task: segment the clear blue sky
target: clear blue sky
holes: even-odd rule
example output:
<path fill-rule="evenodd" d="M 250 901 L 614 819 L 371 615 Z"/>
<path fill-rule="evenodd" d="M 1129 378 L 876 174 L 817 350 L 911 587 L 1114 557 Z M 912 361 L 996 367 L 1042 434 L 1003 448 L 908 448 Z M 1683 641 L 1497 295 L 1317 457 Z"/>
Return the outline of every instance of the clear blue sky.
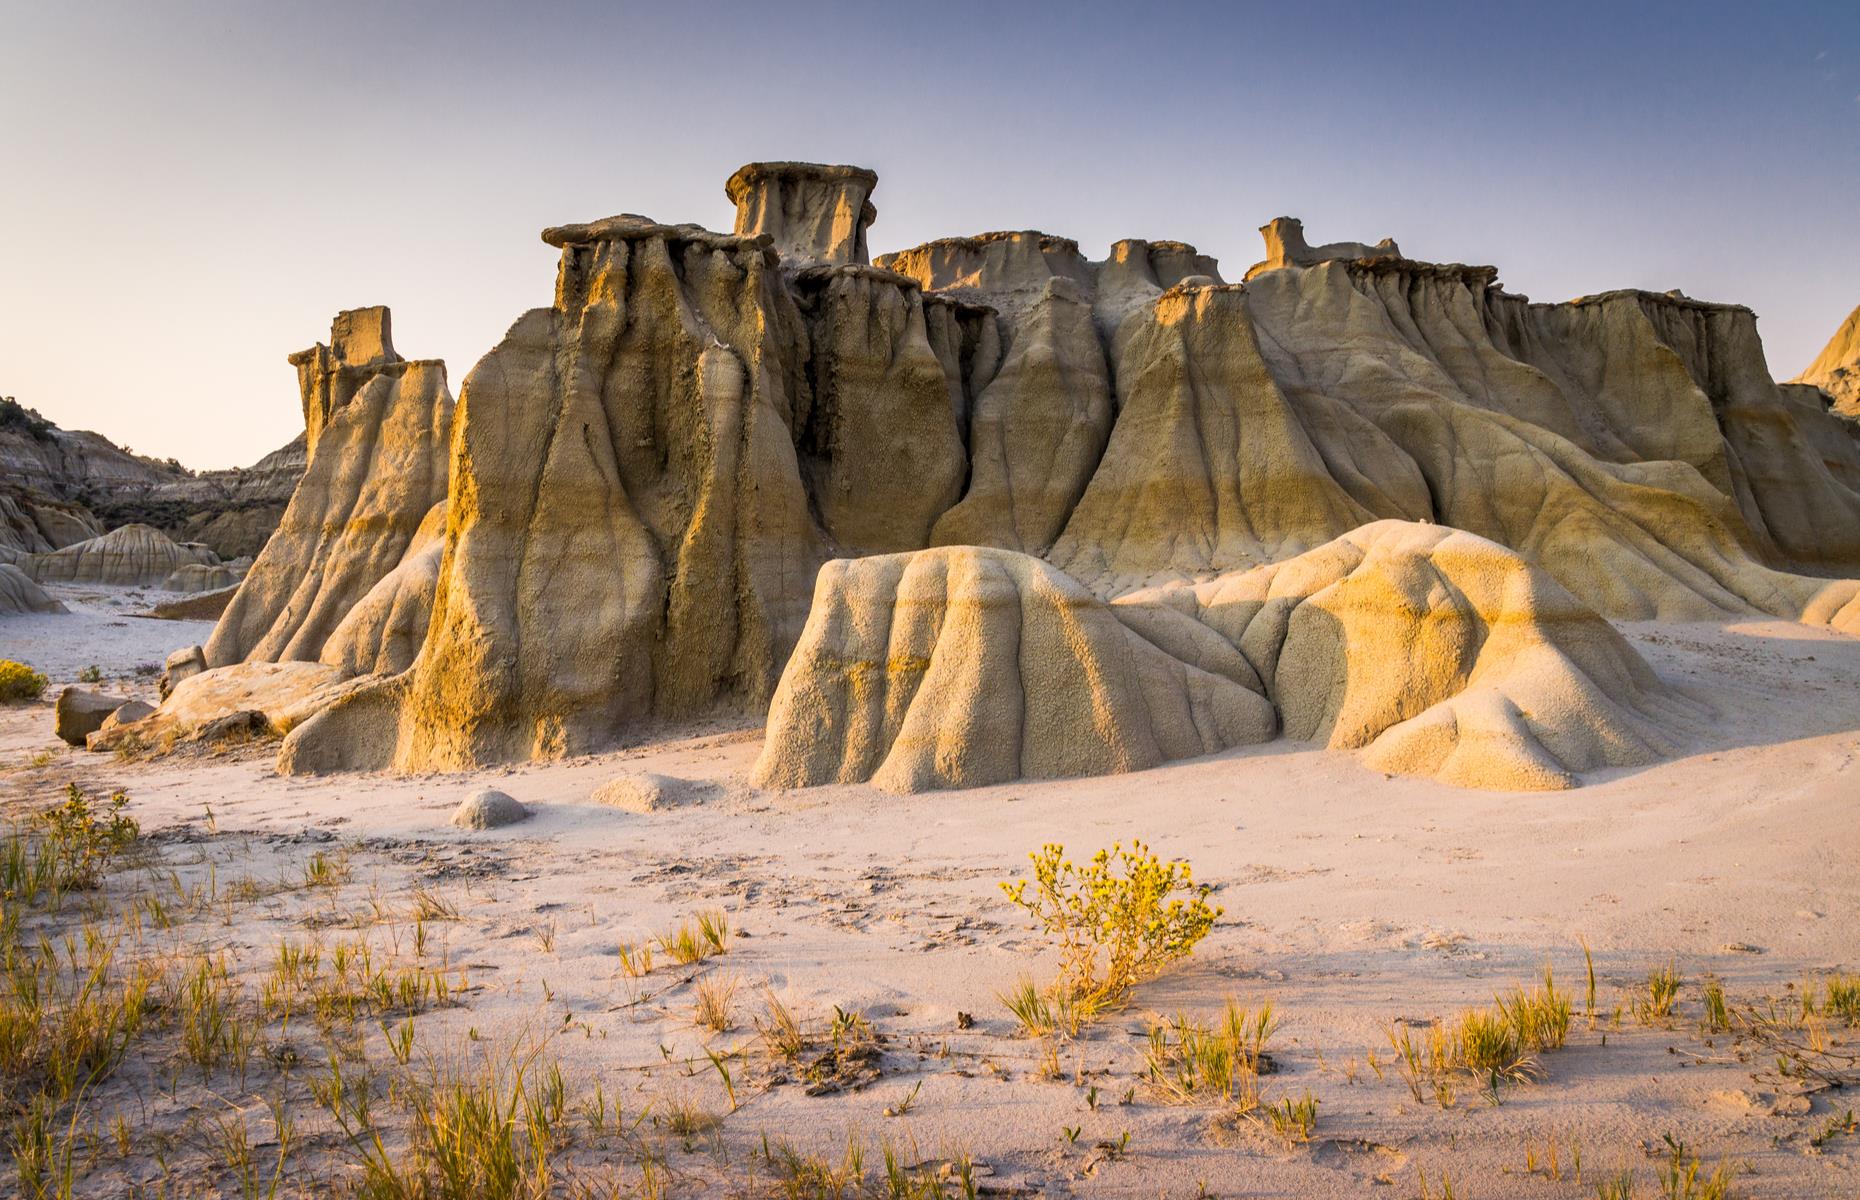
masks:
<path fill-rule="evenodd" d="M 1096 258 L 1118 237 L 1183 238 L 1218 256 L 1231 279 L 1260 255 L 1256 227 L 1279 213 L 1302 216 L 1313 240 L 1396 238 L 1413 257 L 1496 263 L 1507 286 L 1546 301 L 1630 285 L 1752 305 L 1779 378 L 1797 372 L 1860 299 L 1860 2 L 1544 4 L 969 4 L 414 4 L 0 1 L 0 389 L 53 418 L 201 468 L 251 462 L 301 427 L 288 353 L 323 338 L 337 308 L 390 303 L 402 354 L 445 357 L 455 386 L 522 310 L 549 301 L 555 255 L 536 238 L 542 226 L 625 211 L 728 228 L 722 181 L 742 161 L 784 158 L 863 163 L 880 171 L 875 252 L 950 234 L 1029 226 L 1075 237 Z"/>

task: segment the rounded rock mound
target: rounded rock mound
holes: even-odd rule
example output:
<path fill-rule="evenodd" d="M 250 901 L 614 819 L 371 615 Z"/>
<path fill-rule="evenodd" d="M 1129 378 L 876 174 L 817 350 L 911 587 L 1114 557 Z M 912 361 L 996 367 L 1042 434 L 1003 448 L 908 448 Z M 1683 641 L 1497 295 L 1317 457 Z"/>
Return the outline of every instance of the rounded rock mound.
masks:
<path fill-rule="evenodd" d="M 183 567 L 216 565 L 219 559 L 208 547 L 194 543 L 177 543 L 159 530 L 144 524 L 130 524 L 52 552 L 33 555 L 26 560 L 26 570 L 39 582 L 70 582 L 125 586 L 152 586 L 162 584 Z"/>
<path fill-rule="evenodd" d="M 527 819 L 531 814 L 530 810 L 518 800 L 497 789 L 485 788 L 474 792 L 461 802 L 452 815 L 450 823 L 463 829 L 482 830 L 507 826 Z"/>
<path fill-rule="evenodd" d="M 765 746 L 752 775 L 759 786 L 792 786 L 869 780 L 888 791 L 909 792 L 1041 778 L 1118 773 L 1272 738 L 1278 721 L 1260 692 L 1178 660 L 1137 635 L 1076 581 L 1039 559 L 1015 552 L 963 546 L 827 563 L 820 573 L 810 617 L 775 693 Z"/>

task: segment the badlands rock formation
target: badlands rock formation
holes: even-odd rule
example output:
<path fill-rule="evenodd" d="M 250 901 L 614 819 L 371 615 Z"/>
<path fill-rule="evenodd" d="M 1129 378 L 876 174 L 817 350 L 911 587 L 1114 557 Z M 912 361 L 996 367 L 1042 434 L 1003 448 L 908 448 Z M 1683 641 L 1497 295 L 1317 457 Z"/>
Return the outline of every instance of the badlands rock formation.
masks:
<path fill-rule="evenodd" d="M 753 779 L 766 787 L 872 780 L 890 790 L 905 791 L 1134 770 L 1273 737 L 1278 722 L 1260 690 L 1190 665 L 1160 650 L 1130 629 L 1076 581 L 1035 557 L 1004 550 L 958 547 L 829 563 L 821 572 L 809 621 L 773 700 L 765 749 Z"/>
<path fill-rule="evenodd" d="M 341 317 L 331 345 L 298 357 L 311 465 L 287 519 L 213 636 L 208 661 L 319 659 L 355 684 L 285 739 L 282 770 L 447 769 L 600 750 L 647 723 L 775 708 L 765 781 L 872 778 L 898 788 L 1134 767 L 1285 733 L 1366 751 L 1383 768 L 1514 787 L 1566 786 L 1588 768 L 1645 761 L 1680 744 L 1700 714 L 1668 693 L 1603 619 L 1785 617 L 1860 629 L 1860 429 L 1826 412 L 1815 390 L 1771 380 L 1749 310 L 1667 294 L 1621 292 L 1541 305 L 1501 290 L 1493 268 L 1413 262 L 1393 242 L 1310 245 L 1290 218 L 1265 226 L 1268 258 L 1230 285 L 1213 259 L 1180 242 L 1127 239 L 1093 262 L 1069 239 L 1025 230 L 946 239 L 867 261 L 875 177 L 860 168 L 773 163 L 744 167 L 725 189 L 738 210 L 730 235 L 628 215 L 544 231 L 561 255 L 553 304 L 525 313 L 463 383 L 447 465 L 443 384 L 392 355 L 384 313 Z"/>
<path fill-rule="evenodd" d="M 0 550 L 10 547 L 24 553 L 51 551 L 128 523 L 150 524 L 178 541 L 198 541 L 227 558 L 256 554 L 274 527 L 302 472 L 305 457 L 300 439 L 244 469 L 192 472 L 175 463 L 135 455 L 93 432 L 64 430 L 10 399 L 0 399 Z"/>
<path fill-rule="evenodd" d="M 49 596 L 29 575 L 12 563 L 0 562 L 0 615 L 31 613 L 56 613 L 66 611 L 65 605 Z"/>
<path fill-rule="evenodd" d="M 217 556 L 204 545 L 176 543 L 160 531 L 145 525 L 126 525 L 105 534 L 48 553 L 32 555 L 25 560 L 24 569 L 40 582 L 68 582 L 126 586 L 161 586 L 185 567 L 218 565 Z"/>
<path fill-rule="evenodd" d="M 1106 605 L 1059 571 L 1030 556 L 967 547 L 828 564 L 822 572 L 810 621 L 777 689 L 755 782 L 778 787 L 864 780 L 895 792 L 1123 771 L 1283 736 L 1344 748 L 1368 747 L 1371 766 L 1476 786 L 1535 789 L 1573 786 L 1577 770 L 1648 763 L 1671 751 L 1701 710 L 1672 696 L 1612 627 L 1518 555 L 1480 537 L 1437 526 L 1382 520 L 1292 559 L 1206 581 L 1137 591 Z"/>
<path fill-rule="evenodd" d="M 1860 421 L 1860 307 L 1857 307 L 1846 319 L 1815 360 L 1794 382 L 1815 386 L 1829 396 L 1834 412 Z"/>
<path fill-rule="evenodd" d="M 29 554 L 47 552 L 101 535 L 103 531 L 92 514 L 78 505 L 54 501 L 38 493 L 15 487 L 0 489 L 0 562 L 19 562 Z"/>
<path fill-rule="evenodd" d="M 453 402 L 439 360 L 403 360 L 392 348 L 388 310 L 376 307 L 338 315 L 330 342 L 293 355 L 304 406 L 309 463 L 275 535 L 267 542 L 204 648 L 208 665 L 217 667 L 245 661 L 315 661 L 351 610 L 400 563 L 430 510 L 445 497 Z"/>

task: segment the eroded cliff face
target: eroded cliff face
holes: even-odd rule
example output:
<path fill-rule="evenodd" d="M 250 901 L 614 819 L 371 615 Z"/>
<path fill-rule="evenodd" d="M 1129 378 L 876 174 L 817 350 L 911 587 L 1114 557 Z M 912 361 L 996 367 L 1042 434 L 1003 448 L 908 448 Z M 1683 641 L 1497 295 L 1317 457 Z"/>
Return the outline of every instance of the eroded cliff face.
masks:
<path fill-rule="evenodd" d="M 735 235 L 623 216 L 544 232 L 563 253 L 554 304 L 525 314 L 464 383 L 452 447 L 443 538 L 381 556 L 317 629 L 354 610 L 344 636 L 319 643 L 344 674 L 376 673 L 286 740 L 284 769 L 445 769 L 598 750 L 645 722 L 765 710 L 815 603 L 857 644 L 944 645 L 943 616 L 1000 603 L 1092 603 L 1242 577 L 1271 588 L 1273 566 L 1326 547 L 1382 557 L 1352 532 L 1369 526 L 1402 570 L 1525 580 L 1547 622 L 1590 629 L 1559 693 L 1577 713 L 1586 678 L 1641 713 L 1652 687 L 1601 619 L 1706 619 L 1755 612 L 1860 628 L 1860 571 L 1860 440 L 1806 388 L 1772 382 L 1747 309 L 1629 291 L 1546 306 L 1503 292 L 1492 268 L 1412 262 L 1392 242 L 1309 245 L 1294 220 L 1267 225 L 1268 258 L 1230 286 L 1213 260 L 1181 242 L 1126 240 L 1098 263 L 1067 239 L 1025 230 L 948 239 L 866 261 L 874 176 L 857 168 L 753 163 L 731 179 Z M 1518 786 L 1563 786 L 1589 765 L 1640 760 L 1673 744 L 1646 730 L 1588 746 L 1574 729 L 1521 731 L 1529 688 L 1442 707 L 1384 756 L 1453 778 L 1492 752 Z M 1126 671 L 1104 694 L 1145 694 L 1151 715 L 1122 714 L 1112 770 L 1156 759 L 1154 712 L 1205 712 L 1206 687 L 1180 667 L 1224 660 L 1222 622 L 1197 620 L 1197 645 L 1138 668 L 1105 615 L 1079 669 Z M 1500 594 L 1467 602 L 1463 583 L 1403 592 L 1403 619 L 1458 621 L 1478 647 L 1441 666 L 1445 679 L 1498 678 L 1539 651 L 1488 638 L 1465 613 L 1509 612 Z M 966 713 L 902 680 L 893 705 L 854 678 L 879 651 L 840 654 L 821 643 L 807 690 L 821 712 Z M 380 372 L 386 319 L 353 323 L 358 346 L 306 359 L 331 386 L 326 424 L 311 436 L 311 477 L 329 465 L 345 403 L 333 403 L 341 371 Z M 856 767 L 787 765 L 770 779 L 878 771 L 891 743 L 868 730 L 854 735 Z M 815 579 L 823 561 L 977 545 L 1013 555 L 944 554 Z M 1261 678 L 1248 685 L 1300 729 L 1328 730 Z M 980 753 L 949 778 L 998 777 L 1007 759 Z M 325 393 L 306 387 L 306 426 L 316 429 Z M 986 690 L 952 665 L 953 697 Z M 1467 530 L 1478 543 L 1443 542 L 1426 525 Z M 940 770 L 910 758 L 898 778 Z"/>

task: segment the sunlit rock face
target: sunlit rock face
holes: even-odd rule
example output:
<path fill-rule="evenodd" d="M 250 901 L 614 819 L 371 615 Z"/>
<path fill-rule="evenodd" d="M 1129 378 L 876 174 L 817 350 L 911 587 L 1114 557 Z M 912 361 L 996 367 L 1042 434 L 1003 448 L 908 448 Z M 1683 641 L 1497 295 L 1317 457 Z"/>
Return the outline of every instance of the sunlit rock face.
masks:
<path fill-rule="evenodd" d="M 1137 769 L 1283 735 L 1365 754 L 1375 768 L 1476 787 L 1535 790 L 1571 787 L 1582 769 L 1647 764 L 1673 751 L 1706 710 L 1671 693 L 1613 628 L 1522 557 L 1483 538 L 1438 526 L 1383 520 L 1282 562 L 1203 581 L 1136 591 L 1106 605 L 1052 566 L 1026 555 L 964 547 L 832 563 L 822 571 L 809 624 L 776 692 L 755 782 L 778 787 L 863 781 L 902 792 Z"/>
<path fill-rule="evenodd" d="M 1262 273 L 1287 267 L 1308 267 L 1331 261 L 1371 261 L 1400 259 L 1401 253 L 1393 238 L 1386 238 L 1373 245 L 1357 242 L 1340 242 L 1311 246 L 1305 238 L 1302 221 L 1294 217 L 1276 217 L 1259 230 L 1265 242 L 1267 257 L 1246 271 L 1244 279 L 1249 280 Z"/>
<path fill-rule="evenodd" d="M 804 490 L 794 435 L 798 402 L 808 396 L 807 327 L 769 242 L 622 217 L 545 232 L 562 253 L 555 304 L 526 313 L 467 379 L 461 391 L 445 551 L 428 635 L 417 662 L 394 682 L 358 694 L 307 725 L 289 752 L 298 768 L 356 765 L 432 768 L 581 752 L 606 744 L 626 725 L 654 716 L 677 718 L 764 705 L 805 616 L 807 590 L 826 548 Z"/>
<path fill-rule="evenodd" d="M 305 414 L 308 465 L 275 533 L 259 554 L 204 648 L 209 667 L 248 661 L 317 661 L 329 638 L 370 590 L 400 563 L 430 509 L 445 498 L 453 405 L 442 361 L 403 359 L 393 351 L 385 308 L 339 314 L 330 341 L 294 355 Z"/>
<path fill-rule="evenodd" d="M 1825 393 L 1834 412 L 1860 422 L 1860 306 L 1849 315 L 1813 362 L 1794 382 L 1815 387 Z"/>
<path fill-rule="evenodd" d="M 305 634 L 231 644 L 235 655 L 319 656 L 348 676 L 373 675 L 290 736 L 281 762 L 288 770 L 443 769 L 599 750 L 647 723 L 767 711 L 797 643 L 830 606 L 851 639 L 940 641 L 944 627 L 923 613 L 971 612 L 977 595 L 1098 613 L 1067 651 L 1094 682 L 1075 697 L 1036 671 L 1043 715 L 1096 712 L 1112 693 L 1146 698 L 1095 736 L 1106 753 L 1069 746 L 968 754 L 927 769 L 887 730 L 919 703 L 907 680 L 884 675 L 884 721 L 769 765 L 769 781 L 865 777 L 931 787 L 1021 773 L 1114 770 L 1268 735 L 1235 714 L 1229 685 L 1247 691 L 1290 731 L 1367 751 L 1392 768 L 1510 786 L 1565 786 L 1589 768 L 1667 752 L 1685 729 L 1604 620 L 1768 615 L 1860 627 L 1860 427 L 1826 411 L 1814 389 L 1771 380 L 1749 310 L 1667 294 L 1620 292 L 1542 305 L 1501 289 L 1495 268 L 1410 261 L 1393 242 L 1311 244 L 1290 217 L 1266 225 L 1267 258 L 1229 285 L 1214 259 L 1181 242 L 1128 238 L 1094 261 L 1070 239 L 1027 230 L 943 239 L 867 260 L 875 176 L 855 167 L 766 162 L 732 176 L 733 234 L 627 215 L 545 231 L 562 255 L 554 303 L 522 315 L 463 385 L 448 466 L 355 467 L 358 478 L 412 474 L 383 554 L 358 545 L 325 560 L 362 562 Z M 1413 688 L 1428 705 L 1343 740 L 1268 672 L 1215 685 L 1183 671 L 1249 657 L 1206 620 L 1195 645 L 1130 649 L 1131 595 L 1181 597 L 1355 545 L 1365 561 L 1326 583 L 1354 596 L 1394 571 L 1403 619 L 1464 632 L 1417 654 L 1453 686 Z M 312 478 L 365 455 L 334 452 L 342 415 L 396 366 L 384 318 L 363 314 L 302 362 Z M 837 654 L 810 640 L 807 700 L 784 712 L 866 711 L 870 673 L 833 680 L 834 662 L 892 664 L 890 651 Z M 1518 643 L 1478 632 L 1479 613 L 1514 614 L 1511 595 L 1473 602 L 1453 570 L 1498 556 L 1473 575 L 1524 590 L 1542 635 Z M 1590 745 L 1566 721 L 1531 724 L 1532 705 L 1593 716 L 1614 733 Z M 272 599 L 251 628 L 300 627 L 314 606 Z M 1479 685 L 1554 659 L 1550 692 Z M 986 706 L 962 719 L 1005 740 L 1012 716 Z M 296 577 L 313 597 L 326 567 L 305 551 Z M 414 547 L 416 526 L 443 499 L 443 528 Z M 923 712 L 963 712 L 928 691 Z M 1553 630 L 1590 630 L 1573 651 Z"/>

